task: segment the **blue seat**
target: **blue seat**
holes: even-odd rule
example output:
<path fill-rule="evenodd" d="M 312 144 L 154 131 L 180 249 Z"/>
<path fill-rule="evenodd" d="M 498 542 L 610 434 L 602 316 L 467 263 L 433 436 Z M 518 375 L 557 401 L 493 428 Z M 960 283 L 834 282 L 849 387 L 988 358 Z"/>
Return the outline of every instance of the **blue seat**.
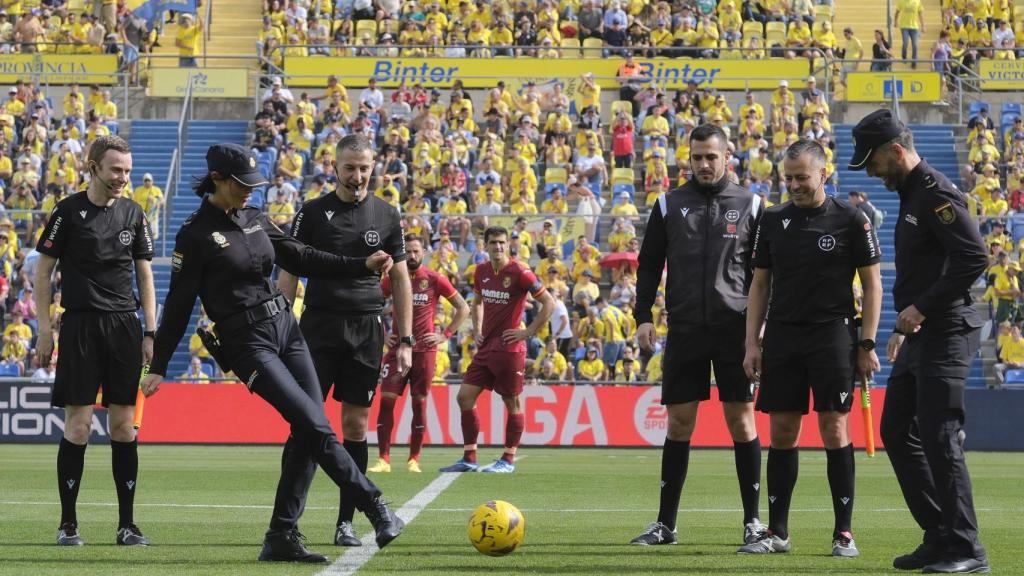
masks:
<path fill-rule="evenodd" d="M 1004 383 L 1009 384 L 1019 384 L 1024 383 L 1024 370 L 1020 369 L 1014 369 L 1012 370 L 1008 370 L 1005 375 Z"/>
<path fill-rule="evenodd" d="M 1009 115 L 1020 116 L 1022 112 L 1020 103 L 1004 103 L 1001 109 L 1001 113 L 1004 117 Z"/>
<path fill-rule="evenodd" d="M 566 195 L 567 188 L 566 184 L 560 183 L 546 183 L 544 189 L 545 199 L 549 199 L 552 191 L 558 189 L 562 194 L 564 198 L 565 193 Z"/>
<path fill-rule="evenodd" d="M 627 193 L 631 202 L 635 199 L 635 188 L 633 184 L 629 183 L 624 183 L 620 184 L 613 185 L 613 204 L 617 203 L 622 193 Z"/>
<path fill-rule="evenodd" d="M 836 197 L 838 192 L 837 188 L 834 184 L 830 183 L 824 186 L 824 191 L 828 197 Z"/>
<path fill-rule="evenodd" d="M 202 365 L 201 370 L 212 378 L 216 375 L 216 370 L 213 363 L 203 362 Z"/>
<path fill-rule="evenodd" d="M 0 377 L 20 377 L 20 372 L 18 366 L 14 364 L 0 364 Z"/>
<path fill-rule="evenodd" d="M 992 109 L 987 102 L 981 101 L 970 102 L 969 108 L 969 112 L 968 117 L 969 120 L 979 115 L 982 108 L 986 108 L 990 110 Z"/>

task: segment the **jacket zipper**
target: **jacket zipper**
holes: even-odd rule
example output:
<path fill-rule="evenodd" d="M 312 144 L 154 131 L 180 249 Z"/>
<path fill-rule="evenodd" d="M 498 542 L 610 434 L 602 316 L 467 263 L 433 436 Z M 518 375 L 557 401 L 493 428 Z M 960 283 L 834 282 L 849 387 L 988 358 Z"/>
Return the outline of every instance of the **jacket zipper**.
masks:
<path fill-rule="evenodd" d="M 703 254 L 702 263 L 702 324 L 707 325 L 707 285 L 708 281 L 707 276 L 708 240 L 709 230 L 711 222 L 710 212 L 712 203 L 710 195 L 706 200 L 704 219 L 704 239 L 702 247 Z"/>

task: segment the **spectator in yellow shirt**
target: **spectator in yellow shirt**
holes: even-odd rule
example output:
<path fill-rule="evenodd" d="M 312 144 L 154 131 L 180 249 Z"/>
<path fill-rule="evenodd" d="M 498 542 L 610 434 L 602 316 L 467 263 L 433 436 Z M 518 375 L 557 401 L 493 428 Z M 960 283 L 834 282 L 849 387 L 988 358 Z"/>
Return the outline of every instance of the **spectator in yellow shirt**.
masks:
<path fill-rule="evenodd" d="M 565 379 L 568 366 L 565 356 L 557 350 L 557 340 L 552 337 L 547 340 L 545 346 L 540 352 L 532 365 L 532 369 L 535 375 L 540 373 L 542 363 L 546 360 L 553 362 L 553 372 L 557 375 L 555 379 Z"/>
<path fill-rule="evenodd" d="M 267 206 L 267 212 L 272 222 L 287 233 L 290 227 L 290 223 L 295 213 L 294 205 L 289 200 L 286 196 L 284 191 L 279 189 L 275 197 Z"/>
<path fill-rule="evenodd" d="M 577 366 L 580 381 L 594 382 L 604 380 L 606 369 L 605 364 L 599 355 L 597 347 L 588 346 L 586 350 L 584 358 L 578 361 Z"/>
<path fill-rule="evenodd" d="M 196 56 L 199 51 L 199 44 L 204 24 L 201 17 L 196 18 L 192 14 L 184 13 L 180 15 L 179 24 L 179 28 L 176 35 L 175 45 L 179 50 L 179 67 L 183 68 L 196 67 L 197 63 Z"/>
<path fill-rule="evenodd" d="M 1014 323 L 1010 329 L 1010 336 L 1006 341 L 999 352 L 998 358 L 999 362 L 995 366 L 995 370 L 998 379 L 1001 385 L 1005 379 L 1006 371 L 1012 369 L 1019 369 L 1024 367 L 1024 339 L 1021 335 L 1021 327 Z"/>
<path fill-rule="evenodd" d="M 559 188 L 553 188 L 550 194 L 551 194 L 550 198 L 544 201 L 541 206 L 541 212 L 548 214 L 568 214 L 568 206 Z"/>
<path fill-rule="evenodd" d="M 180 379 L 189 383 L 200 384 L 209 384 L 210 375 L 203 371 L 203 365 L 201 359 L 197 356 L 192 356 L 190 360 L 189 369 L 179 377 Z"/>
<path fill-rule="evenodd" d="M 153 175 L 146 172 L 143 176 L 143 184 L 133 190 L 133 200 L 142 208 L 144 212 L 151 221 L 158 220 L 154 216 L 159 208 L 163 206 L 164 202 L 164 196 L 162 190 L 153 184 Z"/>
<path fill-rule="evenodd" d="M 902 43 L 901 58 L 906 60 L 908 44 L 911 48 L 912 68 L 916 68 L 916 61 L 918 57 L 918 46 L 920 35 L 925 33 L 924 8 L 921 0 L 897 0 L 894 19 L 901 32 Z"/>

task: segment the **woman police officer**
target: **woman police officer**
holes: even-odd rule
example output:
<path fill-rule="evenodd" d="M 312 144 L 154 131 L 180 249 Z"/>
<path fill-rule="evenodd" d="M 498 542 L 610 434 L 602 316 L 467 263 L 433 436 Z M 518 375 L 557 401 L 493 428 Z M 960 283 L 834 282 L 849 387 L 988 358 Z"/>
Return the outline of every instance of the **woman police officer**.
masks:
<path fill-rule="evenodd" d="M 375 529 L 377 543 L 381 548 L 399 535 L 404 524 L 383 502 L 380 490 L 359 471 L 339 442 L 324 413 L 319 383 L 306 345 L 287 301 L 269 279 L 275 263 L 296 276 L 352 276 L 387 272 L 392 259 L 382 251 L 365 258 L 351 258 L 318 251 L 281 232 L 259 209 L 244 207 L 255 186 L 266 184 L 250 151 L 236 144 L 217 144 L 207 151 L 208 173 L 194 188 L 203 199 L 201 207 L 186 220 L 177 234 L 172 260 L 172 277 L 154 347 L 151 370 L 141 387 L 147 396 L 155 393 L 166 373 L 167 365 L 185 330 L 197 295 L 215 324 L 224 360 L 249 389 L 271 404 L 291 426 L 291 433 L 285 445 L 283 459 L 318 463 L 339 487 L 350 492 Z M 301 506 L 289 515 L 274 514 L 259 560 L 276 561 L 325 562 L 325 557 L 306 550 L 296 526 Z M 288 500 L 287 496 L 279 486 L 277 500 Z"/>

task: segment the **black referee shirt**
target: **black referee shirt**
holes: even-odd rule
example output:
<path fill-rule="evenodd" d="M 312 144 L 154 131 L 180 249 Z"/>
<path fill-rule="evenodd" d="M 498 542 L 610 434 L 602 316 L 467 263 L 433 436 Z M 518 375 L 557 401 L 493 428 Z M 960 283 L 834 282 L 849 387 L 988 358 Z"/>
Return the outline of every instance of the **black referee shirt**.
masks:
<path fill-rule="evenodd" d="M 108 206 L 97 206 L 88 199 L 86 192 L 78 192 L 59 202 L 51 214 L 36 247 L 37 252 L 59 259 L 63 285 L 62 306 L 69 311 L 90 311 L 117 312 L 134 311 L 139 308 L 139 301 L 134 292 L 133 275 L 135 260 L 151 260 L 154 254 L 153 243 L 147 219 L 139 206 L 129 198 L 118 198 Z"/>
<path fill-rule="evenodd" d="M 320 250 L 355 257 L 367 257 L 379 250 L 383 250 L 392 256 L 393 262 L 403 262 L 406 257 L 400 214 L 393 206 L 371 194 L 358 203 L 343 202 L 335 192 L 307 202 L 299 211 L 294 220 L 291 232 L 295 238 Z M 372 275 L 352 278 L 311 278 L 307 283 L 304 302 L 306 307 L 353 315 L 378 314 L 383 310 L 384 298 L 378 276 Z"/>
<path fill-rule="evenodd" d="M 854 316 L 852 281 L 856 269 L 878 263 L 880 259 L 880 251 L 875 231 L 862 211 L 834 198 L 826 198 L 824 205 L 814 209 L 803 209 L 790 202 L 769 208 L 760 220 L 755 237 L 752 259 L 754 268 L 771 269 L 772 287 L 768 317 L 772 321 L 790 324 L 816 324 Z"/>
<path fill-rule="evenodd" d="M 267 216 L 254 207 L 226 212 L 204 199 L 199 209 L 189 217 L 178 232 L 171 263 L 172 276 L 155 344 L 151 372 L 164 375 L 167 364 L 186 328 L 198 294 L 210 319 L 215 323 L 274 298 L 279 292 L 269 278 L 275 262 L 290 273 L 301 276 L 340 275 L 376 277 L 366 266 L 366 258 L 354 258 L 322 252 L 305 245 L 288 236 L 268 220 Z"/>

